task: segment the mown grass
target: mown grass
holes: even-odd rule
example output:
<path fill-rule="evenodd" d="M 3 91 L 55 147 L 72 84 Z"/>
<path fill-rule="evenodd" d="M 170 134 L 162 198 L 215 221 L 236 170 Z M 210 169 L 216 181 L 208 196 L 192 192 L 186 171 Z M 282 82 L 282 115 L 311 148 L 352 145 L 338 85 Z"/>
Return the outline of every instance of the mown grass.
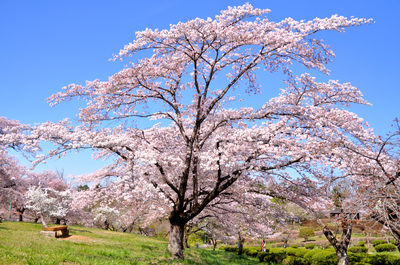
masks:
<path fill-rule="evenodd" d="M 11 222 L 4 222 L 0 224 L 0 264 L 36 264 L 40 265 L 55 264 L 193 264 L 197 265 L 204 264 L 216 265 L 225 264 L 245 265 L 258 263 L 257 259 L 245 256 L 239 256 L 235 253 L 228 253 L 224 251 L 213 251 L 205 249 L 199 249 L 191 248 L 185 250 L 185 261 L 177 261 L 171 260 L 170 254 L 166 251 L 167 245 L 167 241 L 162 239 L 147 237 L 131 234 L 107 231 L 103 230 L 69 226 L 71 235 L 83 236 L 88 238 L 88 240 L 76 239 L 70 241 L 45 237 L 39 234 L 43 229 L 42 225 L 33 223 Z"/>

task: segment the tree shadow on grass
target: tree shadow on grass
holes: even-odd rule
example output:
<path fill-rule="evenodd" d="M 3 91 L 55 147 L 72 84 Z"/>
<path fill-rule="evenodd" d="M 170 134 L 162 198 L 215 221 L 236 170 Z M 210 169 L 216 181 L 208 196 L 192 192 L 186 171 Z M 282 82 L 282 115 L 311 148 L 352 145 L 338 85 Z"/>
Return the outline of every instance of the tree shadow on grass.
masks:
<path fill-rule="evenodd" d="M 0 230 L 1 229 L 9 230 L 9 228 L 3 227 L 0 226 Z"/>
<path fill-rule="evenodd" d="M 83 232 L 92 233 L 92 232 L 87 230 L 73 229 L 72 228 L 68 230 L 73 231 Z"/>

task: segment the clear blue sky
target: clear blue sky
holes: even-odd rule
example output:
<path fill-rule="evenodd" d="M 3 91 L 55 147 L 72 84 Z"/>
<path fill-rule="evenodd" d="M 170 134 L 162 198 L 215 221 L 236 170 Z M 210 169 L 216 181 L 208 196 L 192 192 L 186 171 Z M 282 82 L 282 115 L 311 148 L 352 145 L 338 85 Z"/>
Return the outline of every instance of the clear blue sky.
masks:
<path fill-rule="evenodd" d="M 55 122 L 66 117 L 74 118 L 81 103 L 70 102 L 50 109 L 45 99 L 70 83 L 84 84 L 86 80 L 104 80 L 124 67 L 122 62 L 108 62 L 109 58 L 134 39 L 135 32 L 150 28 L 164 29 L 180 21 L 185 21 L 198 17 L 202 18 L 213 17 L 229 6 L 243 5 L 246 1 L 228 0 L 196 0 L 188 1 L 180 0 L 114 1 L 3 1 L 0 8 L 0 115 L 28 124 L 41 123 L 49 120 Z M 331 71 L 329 78 L 318 75 L 317 81 L 326 81 L 330 78 L 344 82 L 350 82 L 361 90 L 366 98 L 373 106 L 369 107 L 359 106 L 351 109 L 370 123 L 377 134 L 384 134 L 388 132 L 393 119 L 400 116 L 400 90 L 397 80 L 400 68 L 400 30 L 398 24 L 400 0 L 337 0 L 333 1 L 319 0 L 253 0 L 248 2 L 255 7 L 272 9 L 268 16 L 271 21 L 279 21 L 287 17 L 291 17 L 297 20 L 310 20 L 316 17 L 324 18 L 334 14 L 374 19 L 375 23 L 365 26 L 348 29 L 344 35 L 333 32 L 321 35 L 326 43 L 331 46 L 337 57 L 328 67 Z M 90 153 L 86 152 L 78 155 L 70 155 L 63 159 L 38 166 L 35 171 L 50 169 L 64 169 L 66 174 L 78 174 L 91 172 L 100 167 L 102 163 L 90 161 Z M 272 78 L 260 78 L 263 88 L 276 94 L 283 85 Z"/>

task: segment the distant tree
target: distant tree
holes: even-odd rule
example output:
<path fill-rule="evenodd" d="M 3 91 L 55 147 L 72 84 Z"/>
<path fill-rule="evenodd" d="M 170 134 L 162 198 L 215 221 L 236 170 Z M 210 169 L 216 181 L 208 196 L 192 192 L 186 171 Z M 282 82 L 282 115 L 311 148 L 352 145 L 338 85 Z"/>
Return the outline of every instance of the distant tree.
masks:
<path fill-rule="evenodd" d="M 309 238 L 315 236 L 315 233 L 313 229 L 308 227 L 302 227 L 304 228 L 300 228 L 299 234 L 298 236 L 305 239 L 305 241 L 308 241 Z"/>
<path fill-rule="evenodd" d="M 77 188 L 78 193 L 80 191 L 85 191 L 89 189 L 89 186 L 85 184 L 86 185 L 79 185 Z"/>

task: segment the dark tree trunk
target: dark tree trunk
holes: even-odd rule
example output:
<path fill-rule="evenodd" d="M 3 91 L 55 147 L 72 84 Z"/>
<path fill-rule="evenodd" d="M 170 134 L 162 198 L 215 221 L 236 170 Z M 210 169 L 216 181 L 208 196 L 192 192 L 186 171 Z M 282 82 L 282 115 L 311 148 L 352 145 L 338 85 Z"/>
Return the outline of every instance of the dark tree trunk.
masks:
<path fill-rule="evenodd" d="M 243 245 L 245 241 L 245 239 L 241 234 L 239 231 L 239 236 L 238 249 L 239 247 L 238 251 L 238 255 L 242 255 L 243 251 Z"/>
<path fill-rule="evenodd" d="M 41 217 L 35 217 L 34 220 L 35 223 L 37 223 L 40 218 Z"/>
<path fill-rule="evenodd" d="M 184 259 L 183 250 L 184 233 L 184 229 L 185 223 L 181 220 L 173 220 L 173 218 L 170 218 L 171 229 L 170 230 L 168 247 L 167 249 L 172 255 L 174 259 Z"/>
<path fill-rule="evenodd" d="M 217 239 L 211 239 L 211 241 L 213 245 L 213 250 L 214 252 L 217 245 Z"/>
<path fill-rule="evenodd" d="M 23 220 L 23 214 L 26 209 L 23 207 L 17 207 L 16 210 L 19 214 L 18 218 L 21 223 Z"/>

